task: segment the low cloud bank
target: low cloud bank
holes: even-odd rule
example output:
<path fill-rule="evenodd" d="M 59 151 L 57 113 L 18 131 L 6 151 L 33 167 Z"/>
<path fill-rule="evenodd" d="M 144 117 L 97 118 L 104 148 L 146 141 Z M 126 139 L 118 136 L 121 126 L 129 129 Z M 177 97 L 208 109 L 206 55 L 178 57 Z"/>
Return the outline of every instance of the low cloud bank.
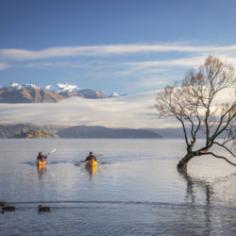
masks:
<path fill-rule="evenodd" d="M 149 93 L 145 94 L 115 98 L 90 100 L 81 98 L 73 98 L 67 99 L 58 103 L 28 104 L 0 104 L 0 111 L 1 117 L 0 124 L 32 123 L 38 125 L 58 125 L 67 126 L 84 125 L 93 126 L 97 125 L 117 128 L 121 127 L 126 128 L 158 128 L 177 127 L 178 123 L 173 119 L 159 119 L 155 107 L 154 109 L 156 93 Z"/>

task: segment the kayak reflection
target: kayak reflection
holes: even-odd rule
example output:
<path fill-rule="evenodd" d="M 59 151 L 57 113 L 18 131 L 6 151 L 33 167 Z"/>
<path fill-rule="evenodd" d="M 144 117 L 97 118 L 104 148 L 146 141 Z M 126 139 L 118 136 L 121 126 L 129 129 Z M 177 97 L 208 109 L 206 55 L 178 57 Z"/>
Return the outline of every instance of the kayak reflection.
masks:
<path fill-rule="evenodd" d="M 40 168 L 37 164 L 37 168 L 38 178 L 41 179 L 42 179 L 43 175 L 45 174 L 47 170 L 46 165 L 44 168 Z"/>

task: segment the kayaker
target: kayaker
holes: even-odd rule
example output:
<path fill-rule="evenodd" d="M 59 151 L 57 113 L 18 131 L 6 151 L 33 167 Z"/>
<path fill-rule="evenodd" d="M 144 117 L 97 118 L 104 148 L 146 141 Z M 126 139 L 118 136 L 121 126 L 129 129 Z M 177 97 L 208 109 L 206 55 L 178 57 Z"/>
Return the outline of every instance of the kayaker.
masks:
<path fill-rule="evenodd" d="M 47 158 L 47 156 L 43 155 L 42 152 L 39 152 L 37 158 L 38 161 L 46 160 Z"/>
<path fill-rule="evenodd" d="M 89 161 L 93 160 L 97 161 L 96 156 L 92 153 L 94 152 L 89 152 L 89 155 L 87 156 L 85 160 L 86 162 Z"/>

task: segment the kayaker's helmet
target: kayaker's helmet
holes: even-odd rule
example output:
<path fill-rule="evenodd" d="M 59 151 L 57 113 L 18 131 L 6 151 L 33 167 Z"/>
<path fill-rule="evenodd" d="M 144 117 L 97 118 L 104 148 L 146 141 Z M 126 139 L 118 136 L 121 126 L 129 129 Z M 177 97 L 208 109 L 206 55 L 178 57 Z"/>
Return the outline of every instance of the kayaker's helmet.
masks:
<path fill-rule="evenodd" d="M 42 152 L 39 152 L 39 155 L 42 155 Z"/>
<path fill-rule="evenodd" d="M 93 152 L 89 152 L 89 155 L 93 155 Z"/>

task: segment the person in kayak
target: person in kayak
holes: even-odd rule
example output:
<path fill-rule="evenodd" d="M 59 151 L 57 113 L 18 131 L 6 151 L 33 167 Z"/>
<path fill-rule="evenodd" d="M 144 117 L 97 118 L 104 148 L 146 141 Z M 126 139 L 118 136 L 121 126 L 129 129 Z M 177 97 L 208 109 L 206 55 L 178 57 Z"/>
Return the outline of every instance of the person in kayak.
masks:
<path fill-rule="evenodd" d="M 85 160 L 86 162 L 89 161 L 93 160 L 97 161 L 97 159 L 95 155 L 94 156 L 93 152 L 89 152 L 89 154 L 86 158 Z"/>
<path fill-rule="evenodd" d="M 47 158 L 47 156 L 43 155 L 42 152 L 39 152 L 37 158 L 38 161 L 46 160 Z"/>

